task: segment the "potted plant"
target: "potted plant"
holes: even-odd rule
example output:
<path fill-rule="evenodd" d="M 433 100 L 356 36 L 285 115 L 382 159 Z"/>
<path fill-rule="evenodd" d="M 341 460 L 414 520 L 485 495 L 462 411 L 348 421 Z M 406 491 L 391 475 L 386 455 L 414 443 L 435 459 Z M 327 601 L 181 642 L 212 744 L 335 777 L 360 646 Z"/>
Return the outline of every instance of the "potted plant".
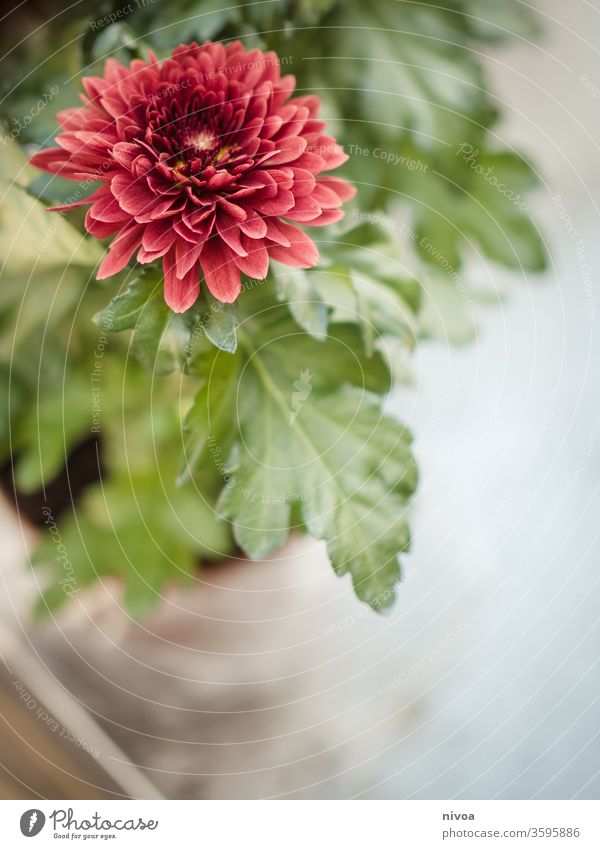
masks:
<path fill-rule="evenodd" d="M 472 337 L 476 292 L 468 280 L 468 257 L 478 254 L 510 268 L 540 271 L 546 262 L 542 241 L 529 213 L 525 194 L 536 185 L 535 171 L 519 153 L 499 146 L 492 131 L 499 114 L 473 46 L 502 38 L 507 24 L 530 35 L 536 24 L 518 3 L 399 3 L 326 2 L 232 4 L 224 11 L 202 1 L 188 18 L 164 4 L 136 4 L 123 16 L 88 3 L 84 33 L 79 21 L 48 23 L 43 40 L 27 39 L 14 58 L 2 148 L 2 371 L 5 396 L 2 447 L 18 499 L 42 489 L 37 522 L 46 528 L 33 562 L 53 565 L 53 575 L 37 605 L 44 612 L 107 574 L 120 577 L 129 613 L 143 618 L 171 581 L 189 582 L 201 562 L 237 554 L 266 558 L 296 530 L 324 541 L 334 572 L 351 578 L 357 596 L 378 612 L 392 606 L 409 542 L 409 509 L 418 481 L 408 428 L 383 410 L 395 383 L 410 381 L 410 357 L 416 345 L 436 335 L 460 344 Z M 57 508 L 47 488 L 82 445 L 91 449 L 92 473 L 83 477 L 82 490 Z M 64 477 L 67 488 L 75 470 L 71 462 Z M 485 17 L 469 14 L 485 4 Z"/>

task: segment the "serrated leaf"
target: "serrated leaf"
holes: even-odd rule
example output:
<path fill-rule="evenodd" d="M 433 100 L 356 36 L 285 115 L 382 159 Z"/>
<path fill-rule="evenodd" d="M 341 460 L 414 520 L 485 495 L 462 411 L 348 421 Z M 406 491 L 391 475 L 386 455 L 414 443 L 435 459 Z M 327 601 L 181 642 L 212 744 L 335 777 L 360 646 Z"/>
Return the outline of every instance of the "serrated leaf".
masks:
<path fill-rule="evenodd" d="M 131 352 L 147 369 L 159 374 L 166 374 L 177 368 L 183 368 L 189 353 L 189 344 L 196 317 L 191 313 L 177 314 L 172 312 L 165 302 L 162 280 L 157 281 L 150 277 L 138 277 L 129 283 L 126 290 L 115 297 L 106 308 L 96 315 L 94 320 L 103 330 L 119 332 L 128 329 L 132 329 Z"/>
<path fill-rule="evenodd" d="M 287 267 L 271 262 L 276 281 L 278 293 L 281 300 L 285 300 L 295 321 L 313 337 L 320 340 L 326 338 L 328 323 L 328 309 L 315 286 L 310 275 L 303 269 Z"/>
<path fill-rule="evenodd" d="M 371 356 L 365 356 L 360 330 L 356 324 L 340 323 L 330 327 L 326 341 L 317 341 L 293 321 L 285 305 L 272 302 L 267 292 L 263 298 L 261 295 L 240 303 L 241 321 L 239 335 L 244 337 L 250 345 L 250 352 L 260 348 L 260 357 L 270 372 L 277 377 L 278 381 L 291 387 L 304 371 L 308 370 L 312 377 L 312 385 L 319 391 L 331 390 L 346 381 L 372 392 L 382 394 L 388 392 L 391 387 L 389 367 L 380 353 L 376 352 Z"/>
<path fill-rule="evenodd" d="M 240 407 L 247 409 L 242 425 L 242 441 L 237 444 L 228 469 L 233 477 L 216 505 L 234 525 L 234 534 L 239 544 L 253 558 L 265 557 L 286 539 L 294 505 L 303 523 L 316 538 L 325 540 L 336 574 L 351 574 L 357 596 L 377 609 L 385 609 L 394 601 L 394 587 L 400 576 L 397 556 L 408 548 L 409 533 L 406 521 L 407 502 L 416 485 L 416 470 L 410 454 L 410 436 L 403 427 L 382 414 L 378 401 L 349 386 L 332 393 L 304 392 L 295 417 L 290 418 L 290 403 L 286 389 L 257 353 L 252 358 L 253 373 L 240 384 Z"/>
<path fill-rule="evenodd" d="M 201 323 L 206 336 L 216 347 L 224 351 L 232 353 L 236 351 L 237 345 L 236 327 L 238 323 L 235 308 L 232 304 L 224 303 L 216 300 L 211 296 L 207 296 L 207 310 Z"/>
<path fill-rule="evenodd" d="M 205 480 L 218 476 L 227 458 L 237 427 L 235 413 L 236 401 L 235 396 L 238 383 L 241 360 L 240 356 L 217 352 L 210 357 L 206 357 L 206 374 L 202 386 L 198 392 L 184 422 L 184 464 L 177 479 L 180 486 L 195 475 Z"/>
<path fill-rule="evenodd" d="M 480 250 L 491 259 L 510 268 L 543 271 L 547 259 L 545 247 L 539 231 L 529 215 L 525 195 L 536 183 L 536 175 L 526 161 L 517 154 L 482 152 L 471 144 L 461 150 L 460 146 L 454 150 L 454 169 L 437 170 L 434 163 L 426 172 L 415 172 L 405 179 L 406 192 L 419 203 L 415 207 L 415 227 L 418 237 L 415 242 L 421 256 L 428 263 L 437 265 L 450 274 L 459 271 L 465 253 Z"/>
<path fill-rule="evenodd" d="M 421 288 L 417 280 L 407 275 L 405 262 L 400 262 L 398 251 L 389 231 L 377 224 L 366 222 L 346 229 L 323 250 L 323 268 L 309 272 L 308 276 L 313 286 L 331 310 L 330 321 L 335 322 L 348 321 L 360 324 L 367 353 L 373 352 L 377 339 L 385 336 L 397 337 L 410 348 L 414 346 L 416 334 L 416 314 L 420 306 Z"/>
<path fill-rule="evenodd" d="M 144 473 L 114 475 L 89 489 L 77 507 L 77 514 L 56 519 L 63 549 L 57 553 L 56 536 L 44 536 L 32 559 L 33 564 L 51 566 L 55 577 L 38 604 L 38 616 L 59 605 L 104 575 L 114 575 L 123 579 L 125 606 L 132 617 L 140 619 L 158 603 L 165 588 L 172 582 L 188 583 L 198 567 L 198 558 L 219 559 L 231 551 L 231 537 L 227 527 L 192 488 L 176 489 L 172 482 L 174 477 L 161 474 L 160 470 L 151 467 Z"/>
<path fill-rule="evenodd" d="M 370 125 L 376 126 L 379 151 L 383 154 L 396 152 L 394 143 L 400 134 L 410 132 L 426 150 L 465 137 L 473 116 L 482 117 L 490 108 L 481 64 L 471 52 L 461 47 L 461 19 L 448 11 L 417 2 L 374 4 L 355 2 L 340 4 L 330 32 L 324 32 L 322 55 L 350 56 L 352 60 L 336 63 L 336 97 L 342 100 L 346 111 Z M 320 58 L 318 68 L 311 62 L 313 86 L 322 86 L 323 62 Z M 316 58 L 314 52 L 305 55 Z"/>

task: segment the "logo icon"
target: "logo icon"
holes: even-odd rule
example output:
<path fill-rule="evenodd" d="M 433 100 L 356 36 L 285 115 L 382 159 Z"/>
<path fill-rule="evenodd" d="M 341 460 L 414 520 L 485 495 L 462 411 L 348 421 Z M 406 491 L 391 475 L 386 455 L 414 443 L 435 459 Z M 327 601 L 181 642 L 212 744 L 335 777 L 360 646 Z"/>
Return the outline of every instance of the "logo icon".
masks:
<path fill-rule="evenodd" d="M 30 809 L 23 813 L 20 820 L 20 828 L 23 835 L 29 837 L 35 836 L 40 833 L 44 826 L 46 818 L 43 812 L 38 809 Z"/>
<path fill-rule="evenodd" d="M 300 378 L 293 382 L 292 400 L 291 404 L 292 410 L 290 416 L 290 425 L 293 425 L 296 418 L 300 412 L 304 403 L 310 395 L 312 391 L 312 387 L 311 380 L 313 376 L 308 368 L 301 372 Z"/>

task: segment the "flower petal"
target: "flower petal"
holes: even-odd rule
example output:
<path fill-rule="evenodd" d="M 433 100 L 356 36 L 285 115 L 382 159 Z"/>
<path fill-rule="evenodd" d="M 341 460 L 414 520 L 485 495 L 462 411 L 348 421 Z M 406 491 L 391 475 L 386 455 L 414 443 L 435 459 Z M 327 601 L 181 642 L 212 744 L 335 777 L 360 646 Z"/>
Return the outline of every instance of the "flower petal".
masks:
<path fill-rule="evenodd" d="M 163 259 L 164 279 L 164 294 L 167 305 L 176 313 L 183 313 L 192 306 L 199 294 L 200 288 L 198 268 L 196 264 L 180 279 L 176 274 L 176 265 L 172 252 Z"/>
<path fill-rule="evenodd" d="M 112 243 L 98 270 L 97 275 L 98 280 L 112 276 L 122 270 L 141 243 L 143 227 L 134 224 L 122 232 Z"/>
<path fill-rule="evenodd" d="M 317 248 L 307 234 L 293 226 L 283 222 L 278 222 L 278 226 L 290 241 L 290 247 L 283 247 L 279 245 L 269 246 L 269 255 L 273 258 L 283 263 L 294 267 L 307 268 L 315 266 L 319 260 L 319 254 Z"/>
<path fill-rule="evenodd" d="M 263 242 L 254 241 L 244 236 L 244 242 L 247 252 L 247 256 L 236 256 L 234 260 L 238 268 L 245 274 L 256 279 L 264 279 L 267 275 L 269 264 L 269 255 Z"/>
<path fill-rule="evenodd" d="M 234 302 L 240 291 L 241 287 L 240 272 L 233 260 L 235 256 L 219 237 L 213 236 L 204 246 L 200 257 L 200 261 L 204 274 L 207 286 L 214 297 L 221 301 L 228 303 Z"/>

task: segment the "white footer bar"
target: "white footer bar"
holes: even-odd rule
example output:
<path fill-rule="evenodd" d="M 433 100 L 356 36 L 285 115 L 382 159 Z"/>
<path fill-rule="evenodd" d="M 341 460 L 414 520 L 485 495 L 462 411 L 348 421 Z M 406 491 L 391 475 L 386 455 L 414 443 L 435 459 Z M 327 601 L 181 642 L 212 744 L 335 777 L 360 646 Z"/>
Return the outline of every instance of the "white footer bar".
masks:
<path fill-rule="evenodd" d="M 80 845 L 112 845 L 122 847 L 206 847 L 224 849 L 255 846 L 261 849 L 298 849 L 388 847 L 414 849 L 442 847 L 493 847 L 504 849 L 551 847 L 555 849 L 598 849 L 600 845 L 600 803 L 592 801 L 219 801 L 4 801 L 0 802 L 0 843 L 1 847 Z"/>

